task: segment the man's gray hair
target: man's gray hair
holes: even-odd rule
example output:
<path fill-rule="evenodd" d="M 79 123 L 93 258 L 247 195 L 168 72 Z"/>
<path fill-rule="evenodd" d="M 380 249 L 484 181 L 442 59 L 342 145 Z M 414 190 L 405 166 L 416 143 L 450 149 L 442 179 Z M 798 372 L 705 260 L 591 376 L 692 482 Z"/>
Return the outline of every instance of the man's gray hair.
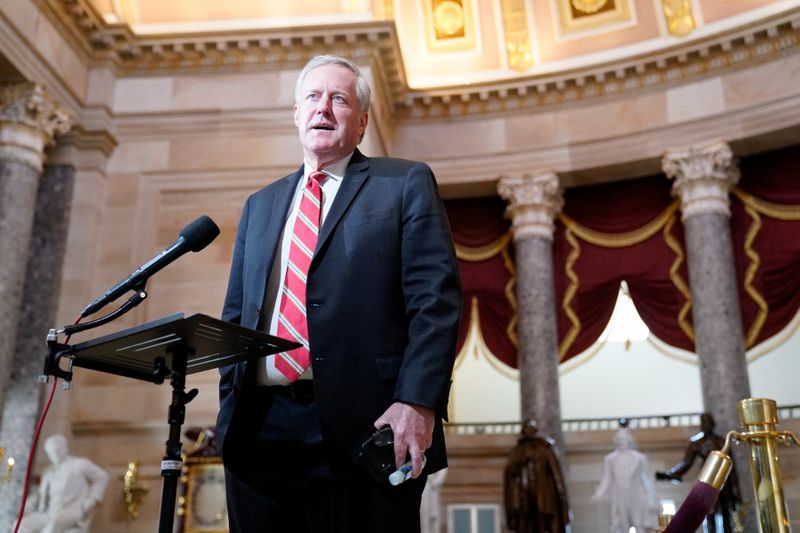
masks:
<path fill-rule="evenodd" d="M 363 75 L 357 65 L 349 59 L 340 56 L 332 55 L 320 55 L 312 58 L 304 67 L 300 73 L 297 80 L 295 90 L 295 100 L 296 104 L 300 104 L 303 83 L 309 72 L 319 67 L 326 65 L 339 65 L 344 67 L 351 71 L 356 77 L 355 89 L 359 105 L 360 111 L 368 111 L 370 103 L 371 91 L 368 81 Z"/>

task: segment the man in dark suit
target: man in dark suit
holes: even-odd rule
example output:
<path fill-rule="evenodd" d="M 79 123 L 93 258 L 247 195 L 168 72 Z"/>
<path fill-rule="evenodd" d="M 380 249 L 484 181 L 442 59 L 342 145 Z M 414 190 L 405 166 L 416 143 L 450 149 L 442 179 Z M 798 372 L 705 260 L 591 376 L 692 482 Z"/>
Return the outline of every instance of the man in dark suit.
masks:
<path fill-rule="evenodd" d="M 300 349 L 221 369 L 218 437 L 225 467 L 231 531 L 252 532 L 419 532 L 419 503 L 427 474 L 447 466 L 441 418 L 446 412 L 461 306 L 461 294 L 452 239 L 433 175 L 427 164 L 397 159 L 364 157 L 356 148 L 367 127 L 370 92 L 368 83 L 351 61 L 335 56 L 318 56 L 309 62 L 298 77 L 293 111 L 305 159 L 300 170 L 265 187 L 247 200 L 239 226 L 222 318 L 300 342 Z M 389 425 L 394 430 L 395 465 L 411 460 L 414 478 L 398 486 L 372 479 L 355 459 L 360 444 L 377 428 Z"/>

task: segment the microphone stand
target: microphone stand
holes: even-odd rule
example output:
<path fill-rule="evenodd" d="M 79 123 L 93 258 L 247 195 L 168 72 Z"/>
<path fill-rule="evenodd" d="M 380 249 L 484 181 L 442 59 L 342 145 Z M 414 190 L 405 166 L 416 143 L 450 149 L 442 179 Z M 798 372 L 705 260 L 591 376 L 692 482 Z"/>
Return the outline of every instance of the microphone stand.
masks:
<path fill-rule="evenodd" d="M 182 465 L 180 435 L 185 416 L 185 406 L 198 395 L 198 389 L 185 391 L 187 375 L 228 365 L 251 361 L 263 356 L 299 347 L 298 343 L 200 314 L 186 318 L 179 313 L 92 340 L 70 345 L 57 341 L 60 334 L 70 334 L 99 326 L 119 317 L 143 301 L 147 296 L 143 281 L 135 287 L 136 293 L 116 311 L 88 323 L 50 330 L 47 337 L 48 351 L 40 381 L 47 382 L 50 376 L 64 379 L 66 386 L 72 381 L 72 365 L 161 385 L 169 376 L 172 389 L 172 397 L 168 412 L 169 436 L 161 466 L 163 481 L 158 533 L 169 533 L 173 531 L 177 491 Z M 66 370 L 59 367 L 62 357 L 70 361 Z"/>
<path fill-rule="evenodd" d="M 51 328 L 46 337 L 48 349 L 48 354 L 46 355 L 42 374 L 39 377 L 39 382 L 44 384 L 49 382 L 49 375 L 64 380 L 63 386 L 64 390 L 71 388 L 72 372 L 72 360 L 70 359 L 67 370 L 61 369 L 59 365 L 61 357 L 68 354 L 70 346 L 66 344 L 58 343 L 58 335 L 63 334 L 69 337 L 74 334 L 104 325 L 120 317 L 134 308 L 148 297 L 145 287 L 147 279 L 143 279 L 134 289 L 135 293 L 117 309 L 97 319 L 81 324 L 67 325 L 58 330 Z"/>
<path fill-rule="evenodd" d="M 165 454 L 161 463 L 161 473 L 163 480 L 158 533 L 172 533 L 179 480 L 182 468 L 181 443 L 181 427 L 185 420 L 185 406 L 196 397 L 199 391 L 195 389 L 185 392 L 187 361 L 195 352 L 180 342 L 167 350 L 172 356 L 172 369 L 168 368 L 163 357 L 156 358 L 151 381 L 160 385 L 168 375 L 172 388 L 172 398 L 168 411 L 169 437 L 165 444 Z M 107 315 L 86 323 L 65 326 L 59 330 L 51 328 L 47 336 L 48 353 L 46 356 L 43 371 L 38 380 L 42 383 L 48 383 L 50 375 L 64 380 L 63 389 L 70 389 L 73 375 L 71 356 L 67 370 L 60 368 L 60 358 L 70 355 L 70 345 L 58 342 L 58 335 L 63 333 L 67 336 L 101 326 L 118 318 L 139 305 L 148 296 L 144 288 L 147 280 L 143 280 L 135 289 L 135 293 L 120 307 Z"/>

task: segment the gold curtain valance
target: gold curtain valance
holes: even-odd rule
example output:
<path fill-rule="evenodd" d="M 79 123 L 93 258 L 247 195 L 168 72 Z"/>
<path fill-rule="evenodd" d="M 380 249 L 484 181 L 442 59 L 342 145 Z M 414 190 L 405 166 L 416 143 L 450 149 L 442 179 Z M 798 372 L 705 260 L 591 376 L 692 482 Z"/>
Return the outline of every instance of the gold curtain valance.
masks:
<path fill-rule="evenodd" d="M 456 243 L 455 245 L 457 258 L 464 261 L 477 262 L 488 260 L 506 250 L 511 238 L 511 234 L 507 232 L 495 241 L 486 245 L 479 247 L 470 247 Z"/>
<path fill-rule="evenodd" d="M 671 204 L 654 219 L 640 228 L 625 233 L 606 233 L 593 230 L 578 223 L 566 214 L 560 213 L 559 218 L 572 233 L 581 239 L 593 245 L 612 248 L 633 246 L 653 236 L 662 228 L 678 209 L 679 204 L 678 200 L 674 200 Z"/>
<path fill-rule="evenodd" d="M 748 207 L 761 214 L 778 220 L 793 221 L 800 220 L 800 205 L 790 205 L 776 204 L 756 197 L 737 187 L 733 189 L 733 194 L 743 202 Z"/>
<path fill-rule="evenodd" d="M 579 318 L 572 305 L 581 282 L 575 268 L 575 264 L 580 256 L 580 245 L 576 237 L 593 245 L 609 248 L 619 248 L 633 246 L 643 242 L 661 231 L 666 244 L 676 255 L 670 269 L 670 279 L 684 298 L 684 303 L 679 311 L 677 322 L 684 333 L 690 340 L 694 341 L 694 333 L 689 317 L 692 299 L 688 284 L 682 278 L 679 271 L 685 257 L 682 247 L 672 234 L 672 228 L 676 221 L 679 203 L 677 199 L 672 202 L 655 218 L 640 228 L 625 233 L 611 233 L 599 232 L 585 227 L 563 213 L 558 216 L 566 227 L 565 237 L 570 246 L 570 251 L 565 266 L 565 272 L 569 282 L 562 301 L 562 309 L 571 324 L 559 347 L 559 358 L 562 362 L 583 328 Z"/>

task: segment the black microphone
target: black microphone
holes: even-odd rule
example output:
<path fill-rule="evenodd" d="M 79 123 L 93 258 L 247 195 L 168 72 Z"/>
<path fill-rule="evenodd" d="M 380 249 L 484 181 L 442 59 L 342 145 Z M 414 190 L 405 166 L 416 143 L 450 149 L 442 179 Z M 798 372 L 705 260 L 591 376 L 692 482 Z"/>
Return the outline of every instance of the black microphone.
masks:
<path fill-rule="evenodd" d="M 147 262 L 106 292 L 99 298 L 87 306 L 81 313 L 81 318 L 86 317 L 96 312 L 109 303 L 117 299 L 127 291 L 137 289 L 151 276 L 181 256 L 189 251 L 198 252 L 207 246 L 219 235 L 220 231 L 218 227 L 210 217 L 204 215 L 189 224 L 181 231 L 178 239 L 169 247 Z"/>

